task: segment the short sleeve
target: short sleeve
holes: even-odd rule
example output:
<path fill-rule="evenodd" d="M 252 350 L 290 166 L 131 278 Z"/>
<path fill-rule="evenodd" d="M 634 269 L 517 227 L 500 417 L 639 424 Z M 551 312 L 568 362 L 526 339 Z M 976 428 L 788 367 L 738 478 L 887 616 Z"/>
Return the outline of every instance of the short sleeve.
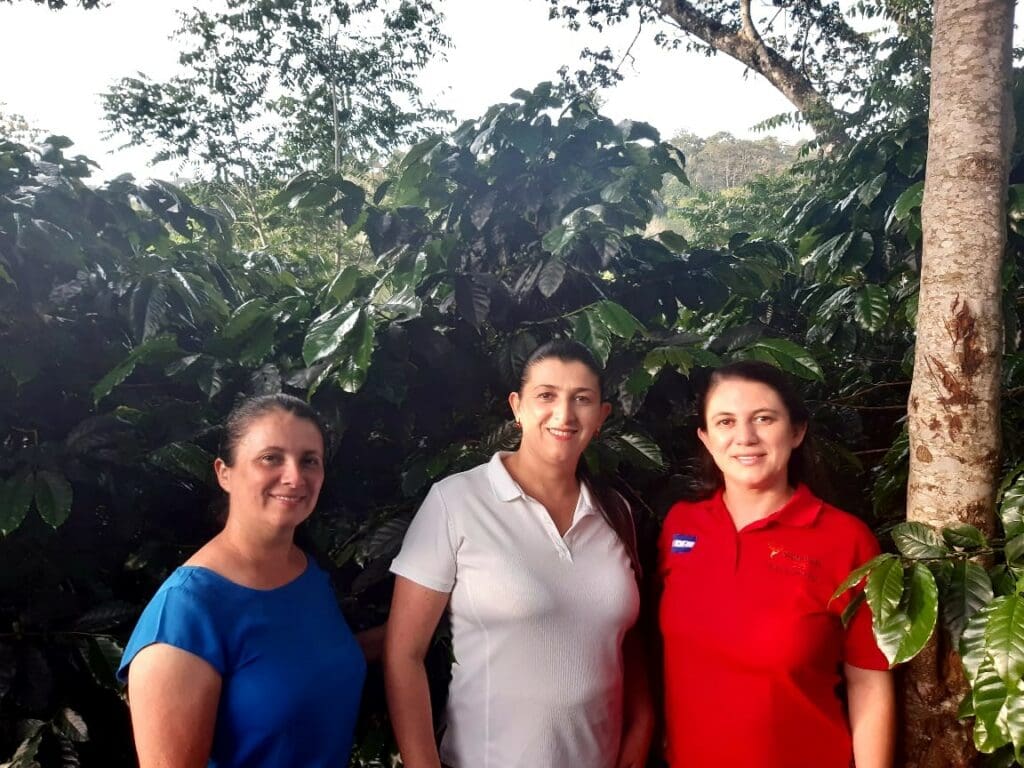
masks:
<path fill-rule="evenodd" d="M 441 488 L 436 483 L 428 493 L 408 528 L 399 555 L 393 560 L 390 568 L 391 572 L 435 591 L 450 593 L 454 587 L 456 575 L 456 554 L 457 550 L 452 524 Z"/>
<path fill-rule="evenodd" d="M 845 631 L 843 651 L 844 661 L 848 664 L 865 669 L 880 670 L 888 670 L 890 666 L 887 660 L 878 647 L 873 634 L 871 612 L 866 602 L 862 602 Z M 877 540 L 866 526 L 859 525 L 855 533 L 854 553 L 850 567 L 851 571 L 878 555 L 880 550 Z M 856 592 L 852 590 L 843 596 L 842 607 L 846 606 Z M 856 589 L 864 589 L 862 585 Z"/>
<path fill-rule="evenodd" d="M 226 655 L 223 639 L 217 628 L 216 618 L 198 594 L 184 585 L 169 586 L 165 584 L 145 608 L 126 646 L 117 675 L 118 679 L 123 683 L 127 682 L 128 669 L 135 656 L 143 649 L 153 644 L 167 644 L 186 651 L 205 660 L 223 676 L 226 668 Z"/>

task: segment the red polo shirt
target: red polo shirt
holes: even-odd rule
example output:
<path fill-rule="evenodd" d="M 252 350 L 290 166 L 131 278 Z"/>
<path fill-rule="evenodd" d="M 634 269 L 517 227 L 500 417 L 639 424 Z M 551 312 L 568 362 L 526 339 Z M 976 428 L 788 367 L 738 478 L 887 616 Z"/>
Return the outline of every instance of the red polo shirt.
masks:
<path fill-rule="evenodd" d="M 847 768 L 852 765 L 852 747 L 845 705 L 840 693 L 843 663 L 870 669 L 888 669 L 888 664 L 872 639 L 870 612 L 863 606 L 845 631 L 839 618 L 850 595 L 829 603 L 831 595 L 849 572 L 878 553 L 878 543 L 869 529 L 858 519 L 818 500 L 802 485 L 786 505 L 772 515 L 737 531 L 719 493 L 698 503 L 677 502 L 668 513 L 660 540 L 660 568 L 663 584 L 659 621 L 664 639 L 664 665 L 669 765 L 675 768 Z"/>

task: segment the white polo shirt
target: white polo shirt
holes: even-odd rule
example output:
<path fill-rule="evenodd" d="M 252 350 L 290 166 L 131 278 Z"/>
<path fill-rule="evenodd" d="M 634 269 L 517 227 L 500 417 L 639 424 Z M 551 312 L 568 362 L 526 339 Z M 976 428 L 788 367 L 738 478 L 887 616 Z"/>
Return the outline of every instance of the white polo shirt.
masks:
<path fill-rule="evenodd" d="M 622 728 L 623 669 L 622 639 L 639 615 L 639 595 L 626 550 L 583 487 L 570 527 L 562 538 L 546 509 L 523 492 L 497 454 L 487 463 L 434 484 L 412 522 L 391 571 L 430 589 L 451 593 L 449 605 L 454 659 L 440 760 L 454 768 L 603 768 L 615 765 Z"/>

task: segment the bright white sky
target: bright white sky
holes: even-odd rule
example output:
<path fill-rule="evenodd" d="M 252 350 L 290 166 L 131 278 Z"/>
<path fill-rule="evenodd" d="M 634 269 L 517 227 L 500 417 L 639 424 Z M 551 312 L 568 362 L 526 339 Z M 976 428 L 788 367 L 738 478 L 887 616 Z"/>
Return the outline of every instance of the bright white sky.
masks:
<path fill-rule="evenodd" d="M 0 108 L 23 115 L 46 132 L 68 135 L 76 144 L 74 150 L 90 157 L 101 165 L 100 177 L 110 178 L 124 172 L 174 177 L 175 165 L 151 169 L 146 164 L 152 153 L 144 149 L 119 150 L 119 141 L 105 139 L 100 94 L 119 78 L 142 71 L 155 79 L 167 78 L 176 70 L 177 48 L 170 36 L 178 28 L 176 9 L 190 7 L 194 0 L 111 0 L 108 8 L 91 11 L 69 8 L 56 13 L 26 0 L 18 0 L 12 5 L 0 2 L 0 71 L 6 73 L 0 84 Z M 563 64 L 575 67 L 581 47 L 602 48 L 605 44 L 624 52 L 637 30 L 623 25 L 604 34 L 571 32 L 549 18 L 546 0 L 441 0 L 453 46 L 445 61 L 434 61 L 422 77 L 423 91 L 462 120 L 481 114 L 490 104 L 505 100 L 514 89 L 557 78 L 556 71 Z M 703 136 L 726 130 L 736 135 L 750 135 L 750 127 L 769 116 L 793 109 L 775 90 L 755 74 L 744 78 L 742 65 L 724 56 L 713 57 L 658 49 L 647 30 L 633 48 L 633 60 L 622 67 L 627 79 L 606 95 L 605 112 L 615 119 L 645 120 L 655 125 L 666 139 L 683 128 Z M 794 140 L 798 135 L 792 129 L 775 134 L 784 140 Z"/>

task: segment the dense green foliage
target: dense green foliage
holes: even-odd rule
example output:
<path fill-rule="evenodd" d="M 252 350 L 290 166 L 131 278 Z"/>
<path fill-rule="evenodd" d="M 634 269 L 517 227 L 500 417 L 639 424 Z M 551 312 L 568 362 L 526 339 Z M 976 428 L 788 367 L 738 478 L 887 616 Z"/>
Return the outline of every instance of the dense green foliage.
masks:
<path fill-rule="evenodd" d="M 666 504 L 691 490 L 694 450 L 691 376 L 723 359 L 766 359 L 800 378 L 813 408 L 813 446 L 834 481 L 826 496 L 878 522 L 900 519 L 907 444 L 900 430 L 912 359 L 926 124 L 920 114 L 873 131 L 833 159 L 806 164 L 800 175 L 751 187 L 726 206 L 714 201 L 689 220 L 691 242 L 674 231 L 655 232 L 665 178 L 687 182 L 685 155 L 642 122 L 609 122 L 585 98 L 567 103 L 545 84 L 443 135 L 416 144 L 382 184 L 356 183 L 329 169 L 300 172 L 279 190 L 267 181 L 260 209 L 346 239 L 356 258 L 339 267 L 331 250 L 271 240 L 259 251 L 210 189 L 199 204 L 173 185 L 119 179 L 99 188 L 88 187 L 89 162 L 63 154 L 70 142 L 57 136 L 36 149 L 0 138 L 0 619 L 0 753 L 14 765 L 131 765 L 126 713 L 112 677 L 120 642 L 158 583 L 217 527 L 209 473 L 220 422 L 238 396 L 282 389 L 310 398 L 332 427 L 327 483 L 317 514 L 303 532 L 306 545 L 332 570 L 346 613 L 356 627 L 374 625 L 386 616 L 387 567 L 416 504 L 432 480 L 482 461 L 495 449 L 515 444 L 505 402 L 519 364 L 536 343 L 560 334 L 582 340 L 604 363 L 615 416 L 585 457 L 640 509 L 647 543 Z M 939 625 L 963 644 L 979 748 L 1005 756 L 1024 741 L 1018 722 L 1024 641 L 1024 548 L 1019 336 L 1022 182 L 1019 163 L 1012 179 L 1007 269 L 1006 480 L 1000 495 L 1002 535 L 964 527 L 940 533 L 906 523 L 892 530 L 897 549 L 860 573 L 883 648 L 893 661 L 912 656 Z M 385 765 L 391 747 L 378 686 L 370 682 L 355 764 Z M 444 651 L 433 662 L 443 683 Z"/>
<path fill-rule="evenodd" d="M 707 327 L 704 318 L 727 304 L 753 303 L 776 282 L 786 254 L 768 243 L 746 242 L 742 252 L 687 252 L 676 234 L 644 237 L 665 174 L 684 178 L 684 156 L 643 123 L 612 124 L 583 102 L 563 106 L 545 85 L 439 139 L 420 144 L 407 155 L 397 175 L 368 198 L 362 188 L 334 174 L 297 176 L 279 193 L 278 204 L 321 216 L 326 227 L 344 226 L 372 252 L 375 262 L 338 268 L 314 257 L 282 263 L 270 253 L 236 251 L 225 221 L 166 183 L 139 186 L 123 178 L 98 189 L 87 187 L 88 161 L 65 158 L 66 139 L 53 138 L 36 152 L 9 141 L 0 146 L 0 264 L 3 421 L 0 557 L 4 560 L 0 638 L 0 754 L 18 753 L 13 764 L 130 764 L 126 717 L 111 676 L 121 638 L 160 580 L 215 529 L 209 473 L 219 423 L 237 396 L 284 388 L 312 398 L 334 429 L 328 485 L 306 539 L 334 571 L 347 613 L 357 627 L 378 623 L 386 611 L 386 568 L 418 499 L 433 478 L 476 463 L 512 440 L 504 404 L 520 359 L 539 341 L 563 333 L 582 339 L 609 365 L 609 390 L 620 412 L 587 457 L 598 471 L 615 470 L 624 491 L 657 504 L 678 494 L 682 480 L 665 474 L 662 445 L 676 467 L 690 454 L 676 431 L 688 414 L 688 384 L 681 374 L 724 353 L 766 356 L 805 376 L 819 377 L 817 366 L 797 345 L 762 334 L 727 336 L 743 315 L 739 310 Z M 378 690 L 370 692 L 358 761 L 368 764 L 388 751 Z"/>

